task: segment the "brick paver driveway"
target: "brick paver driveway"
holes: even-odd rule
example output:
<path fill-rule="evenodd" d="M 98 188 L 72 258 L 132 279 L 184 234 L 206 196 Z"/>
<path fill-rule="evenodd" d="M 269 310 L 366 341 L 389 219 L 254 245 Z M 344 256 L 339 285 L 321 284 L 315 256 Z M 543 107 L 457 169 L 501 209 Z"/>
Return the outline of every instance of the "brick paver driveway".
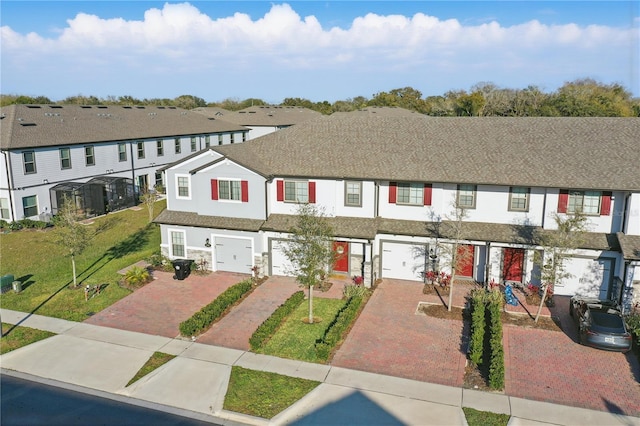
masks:
<path fill-rule="evenodd" d="M 92 324 L 174 338 L 179 336 L 179 324 L 190 317 L 204 306 L 212 301 L 229 287 L 249 277 L 249 275 L 223 272 L 215 272 L 204 276 L 192 274 L 184 280 L 174 280 L 172 272 L 154 271 L 154 280 L 148 284 L 84 321 Z"/>
<path fill-rule="evenodd" d="M 418 303 L 429 299 L 422 293 L 423 287 L 422 283 L 408 281 L 385 279 L 374 292 L 347 338 L 333 358 L 332 365 L 428 382 L 462 387 L 466 357 L 466 339 L 463 343 L 463 321 L 439 319 L 415 313 Z"/>
<path fill-rule="evenodd" d="M 552 310 L 552 314 L 560 319 L 563 332 L 530 329 L 512 326 L 504 326 L 505 365 L 506 369 L 505 393 L 511 396 L 563 404 L 640 417 L 640 367 L 634 353 L 624 354 L 599 350 L 583 346 L 578 344 L 576 328 L 568 314 L 568 297 L 555 296 L 556 306 Z"/>

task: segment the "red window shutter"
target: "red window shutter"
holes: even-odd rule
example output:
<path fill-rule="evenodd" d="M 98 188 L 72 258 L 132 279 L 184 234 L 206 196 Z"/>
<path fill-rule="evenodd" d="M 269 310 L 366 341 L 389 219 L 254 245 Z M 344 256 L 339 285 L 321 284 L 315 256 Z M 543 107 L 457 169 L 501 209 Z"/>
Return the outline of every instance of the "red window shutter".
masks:
<path fill-rule="evenodd" d="M 430 206 L 432 202 L 432 185 L 430 184 L 424 184 L 424 205 L 426 206 Z"/>
<path fill-rule="evenodd" d="M 282 180 L 278 180 L 276 181 L 277 191 L 277 201 L 284 201 L 284 181 Z"/>
<path fill-rule="evenodd" d="M 395 182 L 390 182 L 389 187 L 389 203 L 391 204 L 395 204 L 396 202 L 397 183 Z"/>
<path fill-rule="evenodd" d="M 241 201 L 243 202 L 247 202 L 249 201 L 248 186 L 248 181 L 244 180 L 242 180 L 241 183 Z"/>
<path fill-rule="evenodd" d="M 314 203 L 316 202 L 316 183 L 314 182 L 309 182 L 308 190 L 309 194 L 309 203 L 313 204 Z"/>
<path fill-rule="evenodd" d="M 214 179 L 212 179 L 211 182 L 211 199 L 214 200 L 218 200 L 218 180 Z"/>
<path fill-rule="evenodd" d="M 606 216 L 610 215 L 611 205 L 611 199 L 612 193 L 610 192 L 603 192 L 601 199 L 601 205 L 600 214 Z"/>
<path fill-rule="evenodd" d="M 560 213 L 566 213 L 567 211 L 568 201 L 569 195 L 569 191 L 565 189 L 561 189 L 559 193 L 557 212 Z"/>

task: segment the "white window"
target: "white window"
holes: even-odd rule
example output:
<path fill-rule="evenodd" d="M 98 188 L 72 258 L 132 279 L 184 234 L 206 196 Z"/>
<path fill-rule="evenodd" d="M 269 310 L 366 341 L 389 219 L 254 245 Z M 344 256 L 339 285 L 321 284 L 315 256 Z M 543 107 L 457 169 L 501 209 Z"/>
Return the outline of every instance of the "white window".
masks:
<path fill-rule="evenodd" d="M 61 169 L 70 169 L 71 167 L 71 162 L 70 149 L 68 148 L 60 148 L 59 150 Z"/>
<path fill-rule="evenodd" d="M 309 199 L 308 193 L 309 183 L 305 181 L 284 181 L 284 202 L 308 203 Z"/>
<path fill-rule="evenodd" d="M 354 181 L 345 181 L 345 205 L 358 207 L 362 206 L 362 182 Z"/>
<path fill-rule="evenodd" d="M 163 140 L 157 140 L 156 144 L 157 146 L 157 156 L 163 156 L 164 154 L 164 147 Z"/>
<path fill-rule="evenodd" d="M 223 135 L 219 134 L 218 137 L 218 145 L 223 145 Z"/>
<path fill-rule="evenodd" d="M 7 198 L 0 198 L 0 219 L 8 220 L 10 218 L 9 199 Z"/>
<path fill-rule="evenodd" d="M 474 209 L 476 204 L 476 186 L 474 185 L 460 184 L 462 185 L 458 185 L 457 198 L 458 207 L 470 209 Z"/>
<path fill-rule="evenodd" d="M 210 147 L 210 137 L 211 136 L 207 135 L 205 137 L 205 147 L 208 148 Z"/>
<path fill-rule="evenodd" d="M 127 161 L 127 157 L 126 144 L 124 143 L 119 143 L 118 146 L 118 152 L 119 160 L 120 162 Z"/>
<path fill-rule="evenodd" d="M 181 153 L 181 142 L 179 138 L 175 138 L 174 145 L 176 155 Z"/>
<path fill-rule="evenodd" d="M 235 140 L 235 136 L 232 132 L 232 134 L 230 134 L 230 143 L 233 144 L 234 144 Z"/>
<path fill-rule="evenodd" d="M 140 141 L 138 141 L 137 144 L 137 151 L 138 159 L 142 159 L 145 158 L 145 153 L 144 142 Z"/>
<path fill-rule="evenodd" d="M 191 152 L 195 152 L 197 150 L 197 146 L 196 137 L 192 136 L 190 142 Z"/>
<path fill-rule="evenodd" d="M 171 245 L 171 253 L 172 257 L 185 257 L 185 235 L 184 231 L 170 231 Z"/>
<path fill-rule="evenodd" d="M 38 215 L 37 196 L 33 195 L 33 196 L 22 197 L 24 217 L 30 217 Z"/>
<path fill-rule="evenodd" d="M 414 183 L 403 183 L 401 182 L 397 184 L 397 189 L 396 204 L 424 205 L 424 184 Z"/>
<path fill-rule="evenodd" d="M 218 180 L 218 195 L 220 200 L 234 200 L 238 201 L 241 200 L 241 181 L 237 180 Z"/>
<path fill-rule="evenodd" d="M 525 212 L 529 210 L 529 188 L 523 187 L 511 187 L 509 197 L 509 211 L 521 211 Z"/>
<path fill-rule="evenodd" d="M 36 170 L 35 155 L 34 151 L 27 151 L 23 152 L 23 159 L 24 173 L 27 174 L 31 174 L 36 173 Z"/>
<path fill-rule="evenodd" d="M 95 165 L 95 161 L 94 148 L 93 146 L 85 146 L 85 162 L 86 166 L 91 166 Z"/>
<path fill-rule="evenodd" d="M 571 191 L 568 198 L 567 211 L 569 213 L 576 213 L 577 211 L 581 211 L 587 215 L 600 215 L 600 208 L 601 192 L 597 191 Z"/>
<path fill-rule="evenodd" d="M 176 175 L 177 198 L 190 199 L 190 177 L 185 175 Z"/>

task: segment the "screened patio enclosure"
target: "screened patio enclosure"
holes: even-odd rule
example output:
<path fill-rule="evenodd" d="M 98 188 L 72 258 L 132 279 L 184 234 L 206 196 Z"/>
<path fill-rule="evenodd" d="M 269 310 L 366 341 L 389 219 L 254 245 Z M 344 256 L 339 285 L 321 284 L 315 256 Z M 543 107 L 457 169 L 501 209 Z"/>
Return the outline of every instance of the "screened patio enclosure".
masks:
<path fill-rule="evenodd" d="M 85 183 L 75 182 L 67 182 L 56 185 L 50 189 L 50 194 L 52 209 L 52 213 L 55 215 L 64 202 L 65 197 L 73 203 L 76 209 L 76 213 L 82 216 L 87 217 L 102 215 L 109 212 L 124 209 L 136 205 L 136 200 L 133 182 L 131 179 L 120 177 L 103 176 L 92 179 Z"/>

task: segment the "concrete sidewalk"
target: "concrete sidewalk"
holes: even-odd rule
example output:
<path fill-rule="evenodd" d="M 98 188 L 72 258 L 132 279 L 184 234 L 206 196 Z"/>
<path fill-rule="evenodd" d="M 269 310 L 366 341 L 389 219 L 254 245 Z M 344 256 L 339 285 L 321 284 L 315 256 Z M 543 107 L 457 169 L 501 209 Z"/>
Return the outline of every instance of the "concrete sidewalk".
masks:
<path fill-rule="evenodd" d="M 1 309 L 2 322 L 51 331 L 57 335 L 0 356 L 3 374 L 24 374 L 83 391 L 98 392 L 116 399 L 124 400 L 222 424 L 282 425 L 286 424 L 307 425 L 350 424 L 466 425 L 462 407 L 512 415 L 510 425 L 623 425 L 640 425 L 640 419 L 603 412 L 526 400 L 502 395 L 428 383 L 330 366 L 283 359 L 183 340 L 145 334 L 33 315 Z M 222 408 L 232 365 L 320 381 L 321 385 L 289 408 L 270 420 L 262 419 L 227 411 Z M 156 350 L 178 356 L 129 387 L 124 386 Z"/>

